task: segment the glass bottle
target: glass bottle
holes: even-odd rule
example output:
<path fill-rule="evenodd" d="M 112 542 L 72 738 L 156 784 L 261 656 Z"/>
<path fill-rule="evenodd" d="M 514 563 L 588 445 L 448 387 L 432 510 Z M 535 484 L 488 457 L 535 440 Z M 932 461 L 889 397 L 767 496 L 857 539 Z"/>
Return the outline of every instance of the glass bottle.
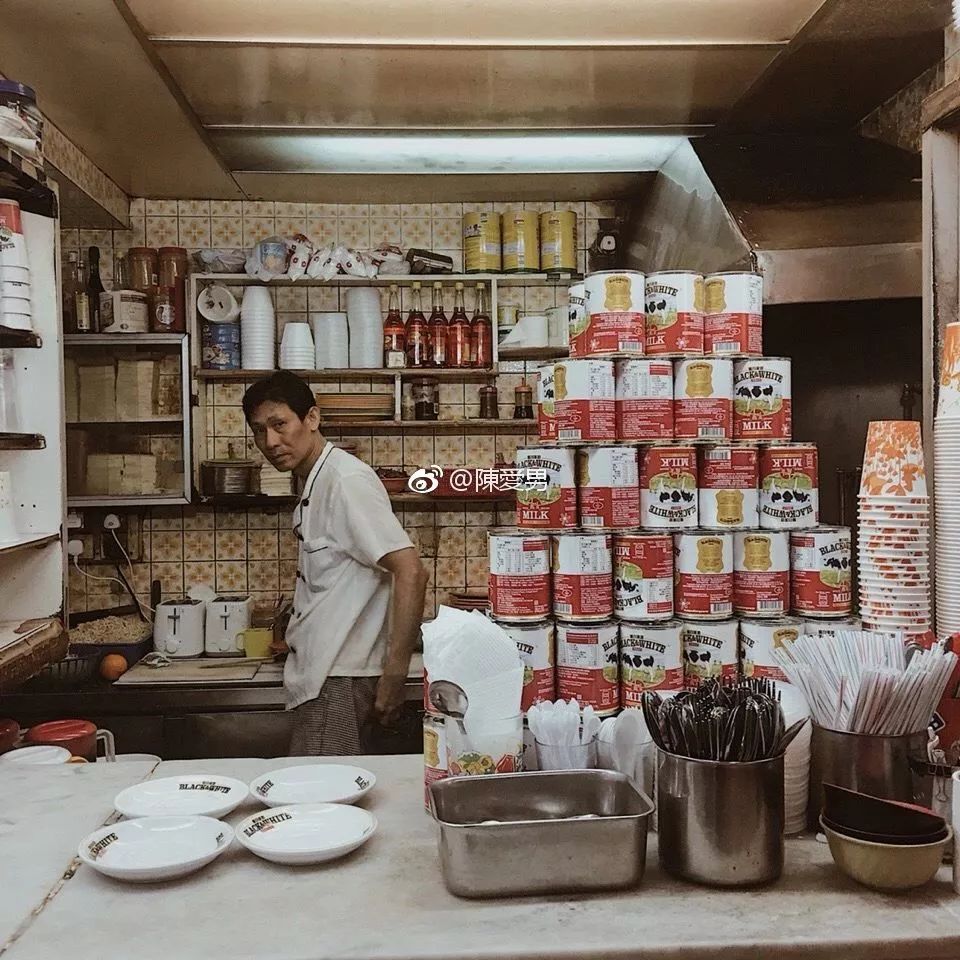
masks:
<path fill-rule="evenodd" d="M 466 313 L 464 303 L 464 288 L 462 283 L 458 282 L 455 286 L 455 300 L 453 313 L 448 326 L 447 337 L 447 354 L 448 366 L 458 368 L 464 368 L 472 366 L 471 348 L 471 330 L 470 321 Z"/>
<path fill-rule="evenodd" d="M 492 323 L 486 308 L 486 289 L 484 284 L 477 283 L 477 293 L 476 306 L 471 323 L 471 356 L 474 366 L 484 369 L 489 369 L 493 366 Z"/>
<path fill-rule="evenodd" d="M 130 282 L 127 258 L 124 254 L 117 254 L 115 260 L 113 283 L 113 290 L 126 290 L 130 288 Z"/>
<path fill-rule="evenodd" d="M 411 305 L 406 322 L 405 332 L 406 336 L 406 358 L 408 367 L 421 368 L 430 365 L 431 359 L 430 330 L 422 309 L 421 290 L 421 282 L 413 282 L 411 293 Z"/>
<path fill-rule="evenodd" d="M 75 308 L 74 313 L 77 333 L 88 333 L 93 332 L 93 320 L 90 308 L 90 299 L 87 289 L 87 281 L 85 264 L 82 255 L 77 261 L 73 287 Z"/>
<path fill-rule="evenodd" d="M 76 310 L 76 287 L 78 254 L 72 250 L 68 255 L 66 268 L 63 275 L 62 296 L 63 330 L 67 333 L 77 333 Z"/>
<path fill-rule="evenodd" d="M 400 310 L 399 291 L 398 286 L 394 284 L 390 286 L 387 318 L 384 324 L 384 335 L 383 364 L 385 368 L 402 368 L 406 366 L 406 332 Z"/>
<path fill-rule="evenodd" d="M 101 311 L 100 296 L 105 290 L 100 275 L 100 251 L 98 247 L 92 245 L 88 250 L 88 275 L 86 283 L 86 289 L 88 297 L 91 328 L 93 332 L 99 332 L 101 327 L 100 322 Z"/>
<path fill-rule="evenodd" d="M 448 324 L 443 305 L 442 283 L 434 282 L 433 287 L 432 310 L 429 322 L 431 346 L 431 359 L 434 367 L 443 367 L 447 365 L 447 344 Z"/>

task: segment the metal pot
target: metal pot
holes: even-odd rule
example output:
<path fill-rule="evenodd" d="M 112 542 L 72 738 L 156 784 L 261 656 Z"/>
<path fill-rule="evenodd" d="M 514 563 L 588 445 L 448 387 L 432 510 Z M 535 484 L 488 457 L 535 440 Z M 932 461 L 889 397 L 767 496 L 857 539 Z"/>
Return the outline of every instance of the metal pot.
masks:
<path fill-rule="evenodd" d="M 206 460 L 201 462 L 201 493 L 206 496 L 225 494 L 247 495 L 260 493 L 260 464 L 254 461 L 236 460 Z"/>

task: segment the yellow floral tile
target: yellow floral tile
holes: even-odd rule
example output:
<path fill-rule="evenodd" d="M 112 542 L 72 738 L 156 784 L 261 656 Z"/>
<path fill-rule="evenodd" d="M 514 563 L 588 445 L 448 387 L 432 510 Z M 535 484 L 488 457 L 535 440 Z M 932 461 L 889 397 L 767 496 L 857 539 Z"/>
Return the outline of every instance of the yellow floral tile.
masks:
<path fill-rule="evenodd" d="M 245 389 L 244 384 L 226 383 L 217 383 L 213 384 L 214 390 L 214 403 L 223 406 L 240 406 Z"/>
<path fill-rule="evenodd" d="M 339 292 L 337 288 L 331 287 L 312 287 L 307 290 L 308 296 L 308 308 L 312 311 L 337 312 L 339 308 Z"/>
<path fill-rule="evenodd" d="M 402 443 L 400 436 L 373 436 L 373 454 L 372 465 L 397 467 L 401 465 L 403 460 Z"/>
<path fill-rule="evenodd" d="M 399 220 L 401 216 L 401 208 L 400 204 L 370 204 L 369 209 L 371 217 L 395 220 Z"/>
<path fill-rule="evenodd" d="M 271 218 L 275 217 L 275 205 L 274 201 L 253 201 L 243 200 L 242 205 L 243 219 L 252 218 Z"/>
<path fill-rule="evenodd" d="M 176 217 L 146 216 L 146 244 L 153 247 L 178 245 L 178 221 Z"/>
<path fill-rule="evenodd" d="M 279 236 L 288 238 L 300 235 L 307 235 L 306 230 L 306 221 L 305 217 L 282 217 L 278 216 L 275 221 L 276 231 Z"/>
<path fill-rule="evenodd" d="M 153 580 L 159 579 L 161 583 L 161 592 L 164 598 L 179 597 L 184 595 L 184 568 L 182 563 L 164 562 L 158 563 L 154 561 L 151 565 L 151 576 Z"/>
<path fill-rule="evenodd" d="M 337 221 L 335 217 L 308 217 L 306 223 L 306 234 L 317 247 L 322 247 L 336 243 L 337 239 Z"/>
<path fill-rule="evenodd" d="M 477 526 L 467 525 L 465 533 L 465 553 L 468 558 L 481 557 L 488 560 L 488 531 L 486 526 Z"/>
<path fill-rule="evenodd" d="M 215 525 L 217 530 L 235 529 L 244 530 L 246 527 L 246 514 L 242 511 L 220 510 L 218 509 L 216 515 L 216 521 Z"/>
<path fill-rule="evenodd" d="M 215 512 L 213 507 L 207 506 L 201 506 L 199 507 L 185 507 L 183 513 L 183 528 L 185 531 L 192 530 L 211 530 L 215 528 Z"/>
<path fill-rule="evenodd" d="M 179 531 L 152 531 L 150 546 L 152 561 L 183 561 L 183 534 Z"/>
<path fill-rule="evenodd" d="M 251 560 L 248 564 L 248 588 L 252 591 L 269 591 L 275 593 L 279 590 L 279 561 L 275 560 Z"/>
<path fill-rule="evenodd" d="M 215 547 L 215 556 L 217 560 L 240 560 L 246 558 L 247 552 L 246 533 L 242 530 L 218 530 L 216 534 Z"/>
<path fill-rule="evenodd" d="M 356 204 L 339 204 L 337 210 L 338 216 L 341 220 L 347 218 L 367 218 L 370 214 L 369 204 L 358 203 Z"/>
<path fill-rule="evenodd" d="M 266 238 L 273 236 L 277 232 L 274 218 L 260 217 L 249 217 L 245 215 L 243 219 L 243 246 L 251 246 Z"/>
<path fill-rule="evenodd" d="M 610 218 L 616 216 L 616 204 L 611 201 L 597 201 L 591 202 L 587 201 L 585 205 L 585 209 L 581 215 L 589 219 Z"/>
<path fill-rule="evenodd" d="M 517 287 L 503 287 L 498 290 L 498 304 L 508 306 L 515 306 L 519 308 L 523 308 L 524 298 L 524 293 L 523 288 Z"/>
<path fill-rule="evenodd" d="M 246 445 L 243 437 L 238 436 L 234 437 L 218 437 L 214 438 L 214 459 L 242 459 L 245 457 Z"/>
<path fill-rule="evenodd" d="M 404 528 L 408 530 L 414 528 L 429 527 L 433 527 L 435 521 L 436 513 L 434 506 L 428 503 L 421 505 L 405 505 L 403 512 L 403 522 Z"/>
<path fill-rule="evenodd" d="M 484 212 L 492 211 L 493 207 L 492 202 L 463 202 L 462 207 L 463 213 Z"/>
<path fill-rule="evenodd" d="M 211 229 L 209 217 L 179 217 L 179 235 L 180 245 L 189 248 L 208 248 L 211 243 Z"/>
<path fill-rule="evenodd" d="M 213 530 L 190 530 L 183 533 L 183 560 L 188 561 L 213 561 L 216 555 L 215 550 L 215 535 Z"/>
<path fill-rule="evenodd" d="M 523 437 L 512 434 L 497 434 L 495 441 L 495 446 L 496 462 L 501 463 L 514 463 L 518 447 L 522 447 L 525 441 Z"/>
<path fill-rule="evenodd" d="M 217 561 L 215 565 L 215 575 L 216 583 L 215 588 L 218 593 L 229 593 L 244 592 L 248 589 L 247 572 L 247 562 L 235 561 Z"/>
<path fill-rule="evenodd" d="M 502 509 L 498 511 L 498 525 L 507 526 L 516 526 L 516 510 L 512 508 L 509 509 Z"/>
<path fill-rule="evenodd" d="M 465 386 L 461 383 L 451 383 L 441 382 L 439 385 L 438 398 L 441 403 L 462 404 L 465 402 Z"/>
<path fill-rule="evenodd" d="M 355 445 L 356 450 L 350 451 L 361 460 L 369 464 L 373 464 L 373 445 L 372 436 L 358 436 L 354 435 L 348 436 L 344 435 L 342 438 L 343 442 Z"/>
<path fill-rule="evenodd" d="M 136 216 L 144 216 L 146 211 L 145 208 L 145 199 L 141 197 L 135 197 L 130 199 L 129 206 L 129 214 L 131 217 Z"/>
<path fill-rule="evenodd" d="M 295 218 L 304 219 L 307 214 L 307 204 L 303 202 L 276 201 L 275 204 L 275 216 L 278 218 Z"/>
<path fill-rule="evenodd" d="M 401 241 L 404 247 L 429 248 L 431 241 L 431 221 L 427 218 L 419 218 L 417 219 L 405 219 L 401 221 Z"/>
<path fill-rule="evenodd" d="M 294 560 L 298 557 L 299 543 L 291 529 L 281 529 L 279 532 L 278 544 L 279 542 L 279 555 L 282 560 Z"/>
<path fill-rule="evenodd" d="M 466 585 L 466 561 L 464 557 L 438 557 L 436 564 L 436 584 L 438 588 L 448 588 L 463 589 Z"/>
<path fill-rule="evenodd" d="M 180 217 L 210 216 L 210 201 L 205 199 L 193 199 L 191 200 L 178 200 L 178 213 Z"/>
<path fill-rule="evenodd" d="M 404 220 L 417 219 L 429 220 L 431 216 L 431 205 L 427 203 L 414 203 L 410 204 L 401 204 L 401 216 Z"/>
<path fill-rule="evenodd" d="M 289 597 L 293 594 L 296 583 L 297 564 L 297 560 L 281 560 L 278 567 L 279 575 L 279 590 Z"/>
<path fill-rule="evenodd" d="M 337 205 L 325 203 L 307 203 L 306 208 L 306 214 L 308 218 L 321 218 L 319 217 L 333 218 L 337 218 Z"/>
<path fill-rule="evenodd" d="M 465 509 L 462 508 L 458 510 L 437 510 L 435 523 L 439 528 L 465 525 Z"/>
<path fill-rule="evenodd" d="M 445 469 L 463 465 L 465 460 L 465 444 L 463 436 L 438 436 L 435 441 L 435 452 L 437 463 Z"/>
<path fill-rule="evenodd" d="M 540 314 L 544 312 L 549 308 L 555 305 L 555 292 L 552 288 L 546 287 L 539 288 L 528 288 L 526 292 L 524 309 L 526 313 L 533 314 Z"/>
<path fill-rule="evenodd" d="M 465 462 L 467 466 L 478 467 L 492 467 L 495 460 L 495 441 L 493 435 L 478 435 L 466 436 L 465 441 Z"/>
<path fill-rule="evenodd" d="M 177 507 L 152 507 L 150 517 L 150 529 L 154 531 L 166 531 L 181 530 L 183 524 L 181 508 Z"/>
<path fill-rule="evenodd" d="M 352 249 L 366 250 L 370 248 L 371 233 L 369 221 L 361 219 L 340 219 L 338 229 L 338 242 Z"/>
<path fill-rule="evenodd" d="M 243 210 L 242 207 L 242 202 L 238 200 L 221 200 L 215 199 L 210 201 L 210 211 L 213 216 L 220 217 L 241 218 Z"/>
<path fill-rule="evenodd" d="M 462 526 L 440 527 L 437 551 L 438 558 L 456 557 L 461 559 L 465 554 L 465 528 Z"/>
<path fill-rule="evenodd" d="M 477 527 L 488 528 L 496 523 L 495 511 L 480 506 L 472 505 L 466 509 L 466 523 L 468 527 Z"/>
<path fill-rule="evenodd" d="M 277 288 L 276 295 L 276 308 L 278 312 L 303 312 L 307 310 L 307 290 L 304 288 L 288 287 Z"/>
<path fill-rule="evenodd" d="M 176 217 L 178 214 L 178 203 L 176 200 L 164 199 L 147 199 L 145 205 L 145 214 L 149 217 L 154 217 L 158 216 L 167 217 Z"/>
<path fill-rule="evenodd" d="M 553 201 L 529 201 L 523 203 L 523 210 L 540 212 L 553 211 L 555 206 Z"/>
<path fill-rule="evenodd" d="M 463 211 L 463 205 L 458 202 L 442 202 L 431 204 L 431 216 L 434 220 L 448 218 L 456 218 L 458 221 Z"/>
<path fill-rule="evenodd" d="M 241 407 L 225 406 L 215 406 L 214 411 L 214 435 L 218 437 L 243 437 L 245 432 L 245 419 Z"/>
<path fill-rule="evenodd" d="M 403 463 L 405 468 L 411 471 L 419 467 L 428 466 L 434 462 L 434 437 L 408 433 L 403 436 Z"/>
<path fill-rule="evenodd" d="M 249 530 L 247 536 L 247 557 L 251 560 L 277 560 L 279 556 L 279 548 L 278 533 L 274 528 L 265 530 Z"/>
<path fill-rule="evenodd" d="M 462 222 L 458 219 L 454 220 L 446 219 L 440 220 L 434 219 L 432 225 L 432 245 L 434 249 L 451 250 L 462 250 Z"/>
<path fill-rule="evenodd" d="M 97 246 L 101 252 L 101 265 L 104 265 L 104 257 L 112 248 L 112 231 L 108 230 L 97 230 L 79 229 L 79 245 L 85 254 L 87 248 L 91 246 Z"/>
<path fill-rule="evenodd" d="M 466 560 L 466 566 L 467 586 L 473 588 L 484 588 L 488 586 L 489 572 L 489 563 L 487 558 L 483 557 L 468 557 Z"/>
<path fill-rule="evenodd" d="M 211 217 L 211 245 L 215 248 L 236 248 L 242 246 L 243 238 L 242 223 L 240 219 L 221 217 Z"/>
<path fill-rule="evenodd" d="M 247 511 L 247 524 L 249 530 L 277 530 L 280 522 L 280 514 L 279 509 L 251 509 Z M 285 519 L 289 520 L 289 516 Z"/>
<path fill-rule="evenodd" d="M 431 620 L 435 618 L 437 605 L 436 600 L 436 591 L 428 590 L 425 596 L 423 616 L 424 620 Z"/>

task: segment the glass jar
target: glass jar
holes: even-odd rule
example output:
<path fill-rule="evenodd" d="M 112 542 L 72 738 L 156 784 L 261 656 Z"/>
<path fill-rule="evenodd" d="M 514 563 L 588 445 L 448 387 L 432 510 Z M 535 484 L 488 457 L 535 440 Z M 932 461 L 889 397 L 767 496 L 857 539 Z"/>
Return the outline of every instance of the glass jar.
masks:
<path fill-rule="evenodd" d="M 412 380 L 412 389 L 414 404 L 414 420 L 437 420 L 439 415 L 439 407 L 437 395 L 437 380 L 425 378 Z"/>

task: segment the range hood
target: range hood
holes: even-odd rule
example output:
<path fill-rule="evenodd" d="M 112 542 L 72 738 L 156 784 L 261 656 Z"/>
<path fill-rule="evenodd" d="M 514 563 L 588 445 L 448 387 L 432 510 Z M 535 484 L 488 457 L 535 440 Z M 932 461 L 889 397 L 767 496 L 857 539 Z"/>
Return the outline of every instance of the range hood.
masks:
<path fill-rule="evenodd" d="M 626 226 L 628 264 L 650 272 L 696 264 L 701 271 L 758 270 L 764 274 L 765 303 L 807 303 L 920 297 L 922 281 L 920 157 L 858 136 L 835 136 L 712 136 L 685 141 L 666 161 L 649 190 L 634 204 Z"/>

